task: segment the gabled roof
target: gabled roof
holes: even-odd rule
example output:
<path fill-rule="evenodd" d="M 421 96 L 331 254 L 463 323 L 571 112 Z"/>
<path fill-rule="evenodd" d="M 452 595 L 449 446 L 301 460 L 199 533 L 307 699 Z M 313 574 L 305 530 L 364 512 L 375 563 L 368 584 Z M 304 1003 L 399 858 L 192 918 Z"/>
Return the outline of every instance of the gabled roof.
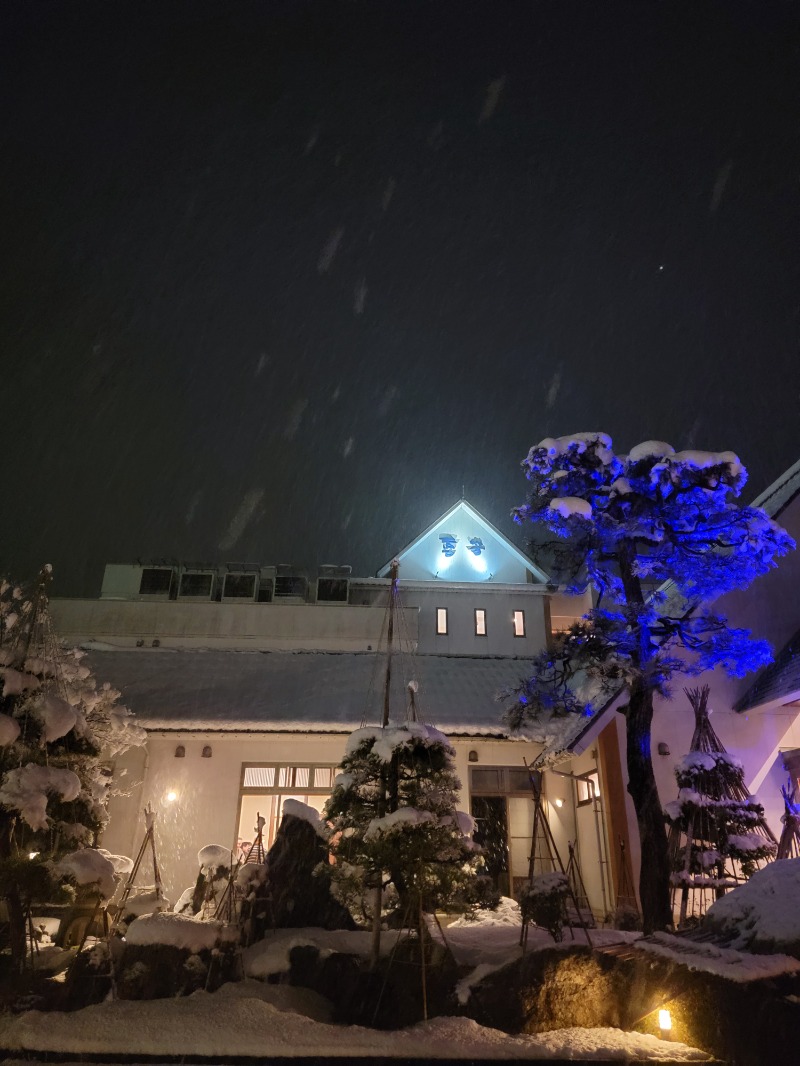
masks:
<path fill-rule="evenodd" d="M 752 506 L 762 508 L 771 518 L 776 519 L 800 492 L 800 460 L 780 476 L 752 502 Z"/>
<path fill-rule="evenodd" d="M 462 498 L 431 524 L 376 572 L 378 577 L 386 577 L 389 573 L 393 560 L 398 559 L 402 565 L 404 558 L 408 556 L 438 529 L 446 530 L 449 524 L 460 518 L 465 518 L 476 527 L 476 531 L 496 542 L 499 548 L 531 574 L 536 582 L 549 583 L 549 576 L 535 564 L 498 529 L 465 499 Z"/>
<path fill-rule="evenodd" d="M 373 653 L 263 652 L 134 649 L 107 651 L 90 646 L 89 659 L 96 676 L 122 690 L 125 704 L 136 713 L 138 722 L 150 731 L 349 733 L 363 723 L 378 725 L 382 708 L 381 675 L 385 657 Z M 404 721 L 408 702 L 407 682 L 413 678 L 419 685 L 417 700 L 420 718 L 451 736 L 481 736 L 553 743 L 570 722 L 560 719 L 538 723 L 513 736 L 502 720 L 504 707 L 496 700 L 499 692 L 518 683 L 530 670 L 526 659 L 434 655 L 398 656 L 392 675 L 392 721 Z"/>
<path fill-rule="evenodd" d="M 778 702 L 782 704 L 800 698 L 800 630 L 798 630 L 780 652 L 774 662 L 761 671 L 754 682 L 734 705 L 734 710 L 740 712 L 768 704 Z"/>

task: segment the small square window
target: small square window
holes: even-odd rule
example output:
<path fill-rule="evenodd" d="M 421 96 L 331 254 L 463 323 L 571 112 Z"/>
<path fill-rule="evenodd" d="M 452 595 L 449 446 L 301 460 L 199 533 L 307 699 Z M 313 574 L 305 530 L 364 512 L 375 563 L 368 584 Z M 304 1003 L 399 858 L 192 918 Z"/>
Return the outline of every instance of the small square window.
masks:
<path fill-rule="evenodd" d="M 436 616 L 436 629 L 437 635 L 446 635 L 448 632 L 448 610 L 445 608 L 438 608 Z"/>
<path fill-rule="evenodd" d="M 577 792 L 577 802 L 578 806 L 589 804 L 595 799 L 600 797 L 599 773 L 596 770 L 582 775 L 576 780 Z"/>
<path fill-rule="evenodd" d="M 513 613 L 513 617 L 514 637 L 525 637 L 525 613 L 521 610 L 515 610 Z"/>
<path fill-rule="evenodd" d="M 475 632 L 476 636 L 486 636 L 487 632 L 486 627 L 486 611 L 483 609 L 475 609 Z"/>

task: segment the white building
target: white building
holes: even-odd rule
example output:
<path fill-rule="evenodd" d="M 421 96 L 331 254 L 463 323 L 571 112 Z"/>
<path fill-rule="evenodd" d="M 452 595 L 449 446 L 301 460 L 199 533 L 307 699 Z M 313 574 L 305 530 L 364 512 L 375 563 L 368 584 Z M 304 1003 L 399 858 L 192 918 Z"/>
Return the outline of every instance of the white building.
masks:
<path fill-rule="evenodd" d="M 323 567 L 312 583 L 289 567 L 239 564 L 208 568 L 167 564 L 107 566 L 99 600 L 53 600 L 52 609 L 58 635 L 88 648 L 97 677 L 118 687 L 148 733 L 147 747 L 129 752 L 114 768 L 117 784 L 130 794 L 115 801 L 103 844 L 114 852 L 135 853 L 142 832 L 141 809 L 149 802 L 159 811 L 158 840 L 167 887 L 173 899 L 195 879 L 197 849 L 209 842 L 235 846 L 251 840 L 257 812 L 268 818 L 268 843 L 277 827 L 284 798 L 297 797 L 321 810 L 350 731 L 380 721 L 384 662 L 380 649 L 390 586 L 388 562 L 374 578 L 354 578 L 346 567 Z M 611 911 L 621 889 L 638 884 L 639 854 L 635 815 L 626 788 L 624 720 L 613 700 L 591 719 L 563 719 L 533 727 L 524 738 L 508 735 L 497 694 L 529 673 L 529 659 L 547 645 L 551 634 L 588 609 L 589 599 L 565 596 L 538 567 L 463 499 L 399 553 L 401 601 L 396 627 L 408 652 L 393 660 L 392 717 L 403 720 L 409 707 L 408 680 L 418 680 L 417 715 L 447 733 L 454 745 L 463 788 L 462 806 L 476 816 L 495 877 L 503 890 L 513 894 L 528 872 L 533 804 L 526 766 L 545 750 L 552 756 L 543 780 L 546 808 L 562 858 L 574 840 L 590 903 L 599 918 Z M 758 797 L 777 836 L 783 807 L 779 786 L 800 777 L 800 552 L 793 552 L 747 590 L 724 597 L 712 607 L 773 645 L 777 659 L 756 677 L 730 678 L 721 670 L 690 681 L 710 684 L 714 728 L 729 751 L 743 760 L 748 786 Z M 657 699 L 653 728 L 653 761 L 662 804 L 676 798 L 675 763 L 687 752 L 695 722 L 688 702 L 680 691 L 672 701 Z M 800 541 L 800 462 L 755 501 Z"/>
<path fill-rule="evenodd" d="M 322 809 L 349 732 L 363 724 L 378 724 L 381 714 L 384 656 L 380 653 L 389 589 L 388 564 L 373 578 L 354 578 L 346 567 L 323 567 L 314 583 L 287 567 L 231 564 L 219 568 L 167 564 L 107 566 L 99 600 L 53 600 L 52 611 L 58 635 L 89 649 L 97 677 L 116 685 L 149 734 L 146 748 L 128 752 L 114 768 L 116 784 L 129 794 L 113 801 L 104 847 L 134 855 L 142 833 L 141 810 L 150 802 L 158 810 L 157 839 L 168 894 L 174 899 L 195 879 L 197 849 L 211 842 L 237 847 L 251 840 L 258 811 L 267 818 L 268 843 L 277 828 L 283 801 L 290 796 Z M 513 892 L 528 875 L 533 805 L 525 761 L 530 763 L 547 744 L 570 748 L 571 758 L 543 776 L 548 815 L 565 863 L 568 841 L 575 842 L 590 902 L 600 918 L 613 907 L 621 876 L 619 838 L 627 842 L 633 815 L 624 788 L 624 741 L 617 714 L 600 723 L 583 719 L 560 720 L 529 732 L 524 739 L 509 736 L 496 695 L 526 675 L 530 658 L 546 646 L 552 632 L 586 611 L 588 599 L 564 596 L 533 563 L 463 499 L 399 553 L 401 601 L 395 624 L 407 652 L 393 659 L 392 718 L 403 721 L 409 706 L 408 680 L 418 680 L 417 716 L 447 733 L 454 745 L 463 788 L 462 806 L 476 816 L 493 872 L 503 892 Z"/>

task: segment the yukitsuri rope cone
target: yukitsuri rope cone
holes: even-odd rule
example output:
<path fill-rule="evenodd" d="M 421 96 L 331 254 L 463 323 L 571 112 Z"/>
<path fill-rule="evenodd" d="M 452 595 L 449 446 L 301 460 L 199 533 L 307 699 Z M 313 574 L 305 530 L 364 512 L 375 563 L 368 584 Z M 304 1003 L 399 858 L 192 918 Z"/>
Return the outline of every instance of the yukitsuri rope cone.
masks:
<path fill-rule="evenodd" d="M 782 819 L 783 827 L 778 845 L 776 859 L 800 858 L 800 804 L 797 800 L 795 784 L 790 780 L 789 784 L 781 789 L 785 806 L 785 812 Z"/>
<path fill-rule="evenodd" d="M 763 863 L 775 858 L 778 843 L 765 821 L 763 808 L 746 789 L 742 763 L 726 751 L 710 723 L 708 704 L 709 689 L 708 685 L 685 691 L 695 713 L 695 728 L 690 751 L 676 764 L 675 773 L 679 790 L 677 800 L 666 805 L 665 814 L 670 827 L 670 850 L 672 862 L 673 911 L 679 928 L 695 925 L 714 901 L 747 879 Z"/>

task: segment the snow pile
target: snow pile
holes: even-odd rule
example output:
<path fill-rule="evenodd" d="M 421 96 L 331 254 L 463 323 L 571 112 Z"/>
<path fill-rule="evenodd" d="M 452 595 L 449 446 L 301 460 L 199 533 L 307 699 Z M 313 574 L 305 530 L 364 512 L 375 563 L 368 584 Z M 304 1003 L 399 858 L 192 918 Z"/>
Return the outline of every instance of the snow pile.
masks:
<path fill-rule="evenodd" d="M 262 941 L 247 953 L 244 960 L 246 974 L 255 978 L 264 979 L 276 974 L 289 973 L 291 966 L 289 956 L 292 949 L 296 947 L 317 947 L 314 940 L 300 936 L 292 936 L 291 938 L 272 941 Z"/>
<path fill-rule="evenodd" d="M 485 910 L 481 909 L 457 919 L 448 926 L 448 930 L 480 927 L 487 928 L 497 926 L 514 926 L 518 928 L 521 924 L 521 913 L 518 903 L 509 897 L 502 897 L 496 909 L 492 910 Z"/>
<path fill-rule="evenodd" d="M 125 938 L 128 944 L 142 945 L 165 944 L 189 951 L 194 954 L 200 951 L 213 949 L 220 941 L 237 939 L 236 928 L 224 926 L 222 922 L 203 922 L 185 915 L 166 912 L 157 912 L 136 918 L 128 928 Z"/>
<path fill-rule="evenodd" d="M 383 817 L 371 820 L 364 834 L 364 841 L 374 841 L 380 837 L 409 830 L 426 823 L 434 823 L 438 820 L 432 812 L 420 810 L 413 807 L 403 807 Z"/>
<path fill-rule="evenodd" d="M 230 849 L 224 846 L 216 844 L 207 845 L 200 849 L 197 856 L 198 864 L 203 872 L 209 875 L 214 874 L 219 867 L 224 867 L 229 868 L 231 863 L 231 853 Z"/>
<path fill-rule="evenodd" d="M 779 954 L 759 955 L 704 943 L 696 943 L 665 933 L 659 932 L 637 942 L 637 948 L 685 966 L 692 971 L 710 973 L 738 983 L 775 977 L 784 973 L 800 972 L 800 962 L 786 955 Z"/>
<path fill-rule="evenodd" d="M 153 885 L 134 888 L 125 903 L 124 910 L 124 917 L 133 916 L 150 915 L 154 912 L 169 910 L 170 903 Z"/>
<path fill-rule="evenodd" d="M 630 463 L 637 463 L 644 459 L 655 458 L 663 458 L 667 456 L 674 455 L 674 448 L 668 443 L 661 441 L 647 441 L 635 446 L 629 452 L 628 459 Z"/>
<path fill-rule="evenodd" d="M 455 753 L 447 737 L 436 729 L 422 723 L 410 721 L 401 726 L 381 728 L 367 727 L 355 730 L 349 737 L 346 746 L 345 755 L 354 755 L 362 745 L 373 739 L 371 754 L 383 762 L 390 763 L 395 755 L 403 749 L 418 746 L 442 746 L 455 758 Z"/>
<path fill-rule="evenodd" d="M 343 1057 L 414 1059 L 506 1059 L 513 1060 L 582 1059 L 666 1061 L 706 1061 L 705 1053 L 679 1043 L 615 1029 L 568 1029 L 532 1036 L 510 1036 L 465 1018 L 441 1017 L 403 1030 L 384 1032 L 353 1026 L 334 1026 L 279 1009 L 260 995 L 248 995 L 252 985 L 229 994 L 197 992 L 188 997 L 150 1001 L 113 1001 L 70 1013 L 31 1011 L 9 1024 L 4 1038 L 7 1050 L 104 1055 L 179 1057 L 190 1055 L 210 1057 L 251 1056 L 258 1059 L 308 1057 L 318 1061 Z"/>
<path fill-rule="evenodd" d="M 236 886 L 242 890 L 246 896 L 254 889 L 266 883 L 268 875 L 268 867 L 266 864 L 250 863 L 245 863 L 237 870 L 235 878 Z"/>
<path fill-rule="evenodd" d="M 544 438 L 536 447 L 531 450 L 531 455 L 538 450 L 543 450 L 551 460 L 572 453 L 577 456 L 586 452 L 589 447 L 595 446 L 597 455 L 601 462 L 609 462 L 614 458 L 612 450 L 612 439 L 608 434 L 601 432 L 583 432 L 567 435 L 557 438 Z"/>
<path fill-rule="evenodd" d="M 41 702 L 36 708 L 35 713 L 42 723 L 44 728 L 44 738 L 47 743 L 51 743 L 59 739 L 75 728 L 78 718 L 77 712 L 66 700 L 52 694 L 46 694 Z"/>
<path fill-rule="evenodd" d="M 5 747 L 10 745 L 16 741 L 20 734 L 20 727 L 17 721 L 10 716 L 0 712 L 0 747 Z"/>
<path fill-rule="evenodd" d="M 47 801 L 50 794 L 57 794 L 66 802 L 71 802 L 79 796 L 81 789 L 80 779 L 71 770 L 29 763 L 22 767 L 8 771 L 3 777 L 0 789 L 0 804 L 17 812 L 33 831 L 46 829 L 49 823 L 47 815 Z"/>
<path fill-rule="evenodd" d="M 549 896 L 553 894 L 566 895 L 569 890 L 569 885 L 565 874 L 556 871 L 537 875 L 527 884 L 523 888 L 521 894 L 526 900 L 541 896 Z"/>
<path fill-rule="evenodd" d="M 568 519 L 576 515 L 585 519 L 590 519 L 592 516 L 592 506 L 588 501 L 575 497 L 566 496 L 554 499 L 549 503 L 549 509 L 554 512 L 558 513 L 563 519 Z"/>
<path fill-rule="evenodd" d="M 2 694 L 4 698 L 10 696 L 20 695 L 27 691 L 31 691 L 36 689 L 41 685 L 37 678 L 27 673 L 23 673 L 12 668 L 8 667 L 1 670 L 4 680 Z"/>
<path fill-rule="evenodd" d="M 108 856 L 93 848 L 85 848 L 66 855 L 54 866 L 54 872 L 60 877 L 70 877 L 79 887 L 94 887 L 102 899 L 109 900 L 114 893 L 117 883 L 115 866 Z"/>
<path fill-rule="evenodd" d="M 714 903 L 705 917 L 705 926 L 728 935 L 733 934 L 732 947 L 759 953 L 782 952 L 800 958 L 800 858 L 774 861 L 752 875 L 749 880 Z"/>
<path fill-rule="evenodd" d="M 116 874 L 120 876 L 126 876 L 132 871 L 134 863 L 133 859 L 124 855 L 116 855 L 109 852 L 106 849 L 100 848 L 96 850 L 109 861 L 112 865 Z"/>

